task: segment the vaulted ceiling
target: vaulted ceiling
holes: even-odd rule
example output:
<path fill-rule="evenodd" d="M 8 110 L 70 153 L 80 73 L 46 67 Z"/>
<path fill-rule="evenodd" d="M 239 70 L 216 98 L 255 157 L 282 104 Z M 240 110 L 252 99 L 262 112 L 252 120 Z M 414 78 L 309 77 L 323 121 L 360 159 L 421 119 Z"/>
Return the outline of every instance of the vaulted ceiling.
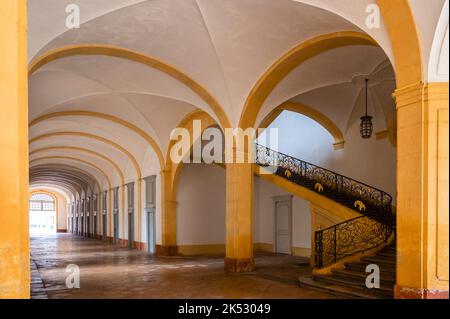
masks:
<path fill-rule="evenodd" d="M 386 28 L 368 29 L 365 24 L 365 9 L 370 0 L 165 0 L 29 0 L 29 65 L 42 61 L 29 75 L 30 158 L 34 176 L 31 182 L 42 183 L 44 179 L 38 173 L 56 163 L 62 167 L 76 167 L 92 176 L 98 188 L 105 189 L 160 172 L 169 146 L 171 130 L 191 112 L 200 109 L 208 113 L 222 125 L 225 117 L 233 127 L 238 124 L 246 100 L 256 82 L 273 63 L 292 48 L 306 40 L 325 34 L 344 31 L 368 33 L 380 46 L 355 45 L 333 49 L 314 56 L 294 69 L 275 89 L 267 99 L 257 117 L 258 124 L 270 111 L 287 100 L 299 101 L 325 113 L 345 132 L 361 114 L 363 90 L 360 79 L 370 77 L 371 110 L 375 115 L 376 130 L 386 129 L 394 117 L 394 106 L 391 95 L 395 87 L 394 60 Z M 76 3 L 81 9 L 81 28 L 69 30 L 65 27 L 66 5 Z M 82 46 L 88 50 L 46 60 L 39 58 L 63 48 Z M 430 14 L 437 22 L 444 0 L 435 0 Z M 414 13 L 420 15 L 422 6 L 418 1 L 410 1 Z M 420 35 L 426 39 L 434 36 L 425 31 Z M 121 53 L 108 54 L 111 47 Z M 138 54 L 139 58 L 129 59 L 130 54 Z"/>

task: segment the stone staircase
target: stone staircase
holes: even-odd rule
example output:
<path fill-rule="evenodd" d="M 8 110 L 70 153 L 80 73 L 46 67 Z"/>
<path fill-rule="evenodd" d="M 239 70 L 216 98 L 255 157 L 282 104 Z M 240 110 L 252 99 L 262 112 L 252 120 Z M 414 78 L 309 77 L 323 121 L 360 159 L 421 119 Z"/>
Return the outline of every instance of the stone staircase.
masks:
<path fill-rule="evenodd" d="M 396 279 L 396 251 L 395 244 L 387 246 L 377 253 L 372 256 L 362 257 L 359 262 L 350 262 L 344 264 L 344 269 L 333 269 L 331 275 L 313 275 L 309 277 L 305 276 L 298 278 L 301 286 L 336 294 L 343 297 L 350 298 L 379 299 L 392 299 L 394 295 L 394 287 Z M 366 273 L 366 267 L 371 264 L 378 265 L 380 270 L 380 288 L 375 288 L 371 289 L 367 288 L 365 282 L 369 273 Z"/>
<path fill-rule="evenodd" d="M 315 253 L 315 264 L 318 269 L 329 267 L 350 256 L 358 256 L 365 252 L 384 246 L 396 232 L 396 217 L 392 209 L 392 197 L 385 192 L 364 183 L 282 153 L 270 149 L 255 143 L 256 157 L 256 164 L 262 167 L 268 167 L 270 173 L 316 193 L 354 211 L 360 215 L 324 229 L 317 230 L 314 237 Z M 392 298 L 394 286 L 396 281 L 395 269 L 396 265 L 396 255 L 395 246 L 387 246 L 373 256 L 361 258 L 359 262 L 345 264 L 344 269 L 333 269 L 330 275 L 316 275 L 300 278 L 300 284 L 338 294 L 356 298 Z M 381 274 L 379 289 L 367 289 L 365 282 L 368 275 L 365 271 L 368 264 L 375 264 L 379 266 Z"/>

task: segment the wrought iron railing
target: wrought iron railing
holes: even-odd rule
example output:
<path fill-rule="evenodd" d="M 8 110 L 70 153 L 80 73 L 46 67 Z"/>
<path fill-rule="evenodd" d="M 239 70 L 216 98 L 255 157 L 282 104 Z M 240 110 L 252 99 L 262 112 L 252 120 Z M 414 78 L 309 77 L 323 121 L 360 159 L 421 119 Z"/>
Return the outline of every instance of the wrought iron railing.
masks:
<path fill-rule="evenodd" d="M 320 230 L 315 233 L 315 243 L 316 265 L 321 267 L 334 263 L 343 258 L 372 249 L 386 242 L 391 235 L 395 225 L 395 219 L 392 213 L 392 197 L 387 193 L 363 183 L 321 167 L 273 150 L 256 143 L 256 164 L 265 167 L 273 173 L 290 181 L 320 194 L 362 214 L 362 216 L 343 222 L 326 229 Z"/>
<path fill-rule="evenodd" d="M 316 266 L 319 268 L 335 263 L 343 258 L 364 252 L 373 249 L 386 243 L 392 234 L 393 228 L 388 225 L 375 220 L 367 216 L 360 216 L 353 219 L 348 220 L 336 225 L 315 232 L 315 258 Z"/>
<path fill-rule="evenodd" d="M 274 174 L 278 175 L 330 198 L 362 214 L 373 212 L 391 212 L 392 197 L 388 194 L 380 190 L 366 184 L 318 166 L 270 149 L 262 145 L 256 144 L 256 163 L 262 166 L 269 166 L 274 169 Z"/>

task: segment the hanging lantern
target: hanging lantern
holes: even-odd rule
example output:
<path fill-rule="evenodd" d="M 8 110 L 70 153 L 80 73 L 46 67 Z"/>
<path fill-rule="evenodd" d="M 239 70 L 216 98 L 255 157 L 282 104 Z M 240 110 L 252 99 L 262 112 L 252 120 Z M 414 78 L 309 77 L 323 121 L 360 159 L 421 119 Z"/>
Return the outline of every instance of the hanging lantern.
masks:
<path fill-rule="evenodd" d="M 360 118 L 361 119 L 360 130 L 361 137 L 365 139 L 371 138 L 373 130 L 372 118 L 373 117 L 368 115 L 368 79 L 366 79 L 366 85 L 365 89 L 366 97 L 365 103 L 366 111 L 365 115 Z"/>
<path fill-rule="evenodd" d="M 371 138 L 373 129 L 372 118 L 371 116 L 367 116 L 367 115 L 360 118 L 361 120 L 360 129 L 361 137 L 365 139 Z"/>

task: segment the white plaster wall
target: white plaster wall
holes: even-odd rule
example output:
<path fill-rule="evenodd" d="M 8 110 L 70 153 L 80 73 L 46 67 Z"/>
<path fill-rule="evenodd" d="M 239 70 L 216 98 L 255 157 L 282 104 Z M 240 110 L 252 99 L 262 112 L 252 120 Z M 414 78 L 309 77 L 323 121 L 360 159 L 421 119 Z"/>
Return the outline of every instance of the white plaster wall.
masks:
<path fill-rule="evenodd" d="M 359 122 L 355 123 L 344 136 L 345 140 L 344 149 L 334 150 L 333 145 L 334 141 L 330 133 L 318 123 L 300 114 L 288 111 L 284 111 L 268 128 L 278 128 L 278 151 L 336 172 L 380 189 L 390 194 L 395 202 L 396 180 L 396 149 L 387 139 L 377 140 L 374 134 L 371 139 L 361 139 L 359 131 Z M 259 140 L 258 142 L 264 145 L 265 141 Z"/>
<path fill-rule="evenodd" d="M 254 242 L 270 244 L 274 244 L 274 237 L 275 233 L 274 226 L 274 201 L 273 197 L 277 196 L 290 195 L 290 193 L 273 184 L 272 184 L 258 177 L 254 177 L 254 183 L 255 187 L 254 200 L 255 203 L 254 208 L 255 223 Z M 309 207 L 309 203 L 301 198 L 293 196 L 292 201 L 292 246 L 295 247 L 311 249 L 311 220 Z"/>
<path fill-rule="evenodd" d="M 56 197 L 57 205 L 57 229 L 62 230 L 67 230 L 67 217 L 68 203 L 66 199 L 62 195 L 58 193 L 54 193 Z"/>
<path fill-rule="evenodd" d="M 119 238 L 128 239 L 128 215 L 127 192 L 125 187 L 124 195 L 122 198 L 122 189 L 119 190 Z M 156 208 L 155 221 L 156 223 L 155 228 L 156 244 L 161 244 L 161 213 L 162 215 L 161 206 L 161 178 L 159 173 L 156 178 Z M 147 232 L 147 217 L 145 211 L 145 184 L 144 180 L 139 182 L 142 183 L 141 212 L 141 242 L 148 243 Z M 135 242 L 138 238 L 138 182 L 135 182 L 135 212 L 134 216 L 135 228 Z M 125 228 L 125 238 L 123 238 L 122 233 L 122 224 Z M 123 212 L 122 207 L 122 202 L 126 203 L 124 206 L 125 210 Z M 122 211 L 125 217 L 123 223 L 122 216 Z"/>
<path fill-rule="evenodd" d="M 181 171 L 177 195 L 177 245 L 225 244 L 225 170 L 219 166 L 203 164 L 187 164 Z M 273 196 L 289 195 L 289 193 L 278 187 L 255 176 L 254 183 L 254 227 L 253 242 L 274 244 L 274 211 Z M 311 226 L 309 203 L 301 198 L 293 197 L 293 247 L 310 248 Z"/>
<path fill-rule="evenodd" d="M 177 245 L 214 244 L 225 244 L 225 170 L 217 165 L 197 164 L 186 164 L 183 168 L 180 174 L 177 192 Z"/>

